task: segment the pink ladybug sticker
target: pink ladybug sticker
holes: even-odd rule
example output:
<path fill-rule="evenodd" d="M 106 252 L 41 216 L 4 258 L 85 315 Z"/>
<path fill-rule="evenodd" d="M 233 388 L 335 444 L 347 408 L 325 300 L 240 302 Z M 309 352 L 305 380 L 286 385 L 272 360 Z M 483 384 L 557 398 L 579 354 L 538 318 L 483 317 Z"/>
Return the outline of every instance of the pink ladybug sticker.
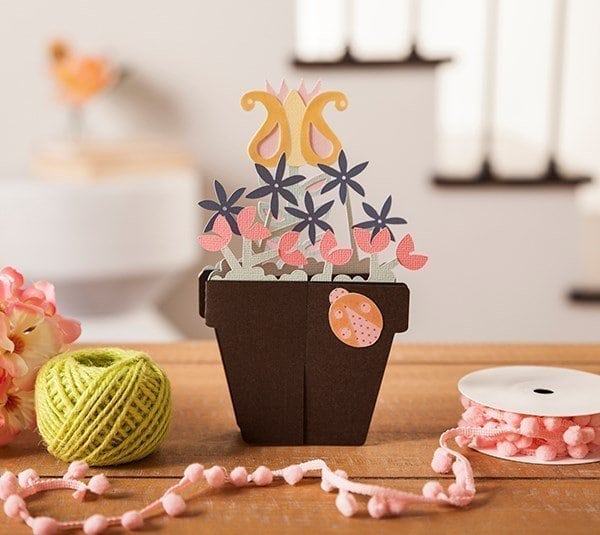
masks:
<path fill-rule="evenodd" d="M 343 288 L 336 288 L 329 295 L 330 306 L 329 311 L 329 321 L 330 327 L 336 337 L 346 345 L 359 348 L 371 346 L 379 339 L 383 326 L 383 317 L 378 307 L 370 298 L 358 293 L 350 293 Z"/>

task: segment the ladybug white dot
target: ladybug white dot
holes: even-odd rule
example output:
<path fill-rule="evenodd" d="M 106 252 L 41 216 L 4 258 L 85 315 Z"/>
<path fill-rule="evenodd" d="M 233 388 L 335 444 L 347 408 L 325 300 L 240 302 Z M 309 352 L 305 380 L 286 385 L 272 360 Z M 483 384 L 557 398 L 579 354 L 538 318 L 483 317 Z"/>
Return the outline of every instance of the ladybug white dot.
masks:
<path fill-rule="evenodd" d="M 365 313 L 367 313 L 371 311 L 371 307 L 369 303 L 365 302 L 364 302 L 360 304 L 360 310 Z"/>

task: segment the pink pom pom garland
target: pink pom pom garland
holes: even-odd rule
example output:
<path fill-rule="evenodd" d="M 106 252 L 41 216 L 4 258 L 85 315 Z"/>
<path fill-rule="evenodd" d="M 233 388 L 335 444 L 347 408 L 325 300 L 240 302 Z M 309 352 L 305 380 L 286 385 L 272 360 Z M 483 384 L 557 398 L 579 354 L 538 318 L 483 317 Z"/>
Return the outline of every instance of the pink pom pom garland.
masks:
<path fill-rule="evenodd" d="M 58 479 L 40 479 L 34 470 L 28 468 L 16 476 L 8 471 L 0 476 L 0 497 L 4 502 L 4 513 L 11 518 L 19 518 L 31 528 L 34 535 L 51 535 L 63 530 L 80 529 L 87 534 L 99 534 L 112 526 L 121 526 L 129 530 L 142 529 L 146 517 L 164 513 L 175 518 L 186 510 L 186 500 L 180 493 L 186 487 L 203 482 L 216 489 L 228 484 L 234 487 L 270 485 L 274 480 L 282 480 L 294 486 L 309 472 L 320 472 L 322 490 L 329 492 L 338 491 L 335 504 L 340 513 L 349 518 L 360 509 L 355 495 L 368 496 L 367 511 L 375 519 L 399 516 L 412 504 L 447 504 L 462 508 L 472 502 L 476 492 L 472 468 L 467 458 L 447 445 L 452 438 L 461 446 L 493 447 L 506 456 L 531 455 L 545 462 L 567 457 L 581 459 L 590 453 L 600 451 L 600 415 L 580 416 L 574 418 L 534 417 L 500 411 L 480 405 L 463 397 L 461 401 L 465 409 L 458 427 L 446 431 L 440 436 L 439 445 L 433 456 L 431 467 L 439 473 L 453 473 L 454 481 L 445 489 L 440 482 L 432 481 L 425 484 L 421 494 L 408 493 L 389 488 L 351 481 L 343 470 L 332 471 L 323 460 L 317 459 L 275 470 L 260 466 L 252 472 L 243 467 L 236 467 L 228 474 L 225 468 L 216 466 L 206 469 L 199 462 L 189 465 L 178 483 L 166 490 L 162 496 L 138 511 L 128 511 L 119 516 L 107 517 L 96 513 L 81 521 L 61 522 L 49 517 L 31 517 L 24 499 L 39 492 L 58 489 L 72 489 L 74 498 L 83 500 L 87 492 L 103 495 L 109 488 L 108 479 L 102 474 L 93 476 L 87 484 L 80 480 L 87 474 L 88 465 L 80 461 L 72 462 L 65 475 Z"/>

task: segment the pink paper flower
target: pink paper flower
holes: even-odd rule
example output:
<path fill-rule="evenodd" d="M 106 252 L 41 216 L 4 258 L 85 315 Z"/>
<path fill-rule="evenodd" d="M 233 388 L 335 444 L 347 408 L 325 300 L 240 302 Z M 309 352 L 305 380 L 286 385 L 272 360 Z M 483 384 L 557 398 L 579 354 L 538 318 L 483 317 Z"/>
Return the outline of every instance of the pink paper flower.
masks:
<path fill-rule="evenodd" d="M 252 206 L 248 206 L 240 212 L 237 218 L 237 223 L 242 236 L 253 241 L 257 241 L 265 239 L 271 236 L 271 232 L 262 224 L 258 222 L 255 223 L 255 220 L 257 212 L 256 207 Z"/>
<path fill-rule="evenodd" d="M 364 252 L 368 254 L 372 254 L 381 252 L 387 248 L 391 240 L 390 231 L 386 228 L 382 229 L 373 237 L 371 236 L 371 232 L 365 229 L 355 227 L 353 230 L 354 239 L 359 248 Z"/>
<path fill-rule="evenodd" d="M 304 254 L 300 250 L 295 249 L 300 237 L 300 233 L 295 231 L 289 231 L 281 236 L 278 246 L 279 255 L 281 259 L 288 265 L 301 267 L 307 263 L 307 260 Z"/>
<path fill-rule="evenodd" d="M 415 248 L 413 240 L 410 234 L 407 234 L 398 244 L 396 251 L 396 256 L 400 264 L 404 267 L 410 270 L 418 270 L 424 267 L 428 260 L 427 255 L 415 254 L 414 252 Z"/>
<path fill-rule="evenodd" d="M 329 230 L 327 230 L 320 241 L 320 252 L 323 259 L 324 260 L 334 265 L 343 265 L 349 262 L 353 253 L 352 249 L 337 248 L 338 244 L 334 234 Z"/>
<path fill-rule="evenodd" d="M 204 234 L 198 237 L 198 240 L 202 248 L 208 251 L 213 252 L 219 251 L 225 248 L 231 241 L 233 233 L 229 224 L 225 218 L 221 214 L 215 219 L 212 231 L 213 233 Z"/>

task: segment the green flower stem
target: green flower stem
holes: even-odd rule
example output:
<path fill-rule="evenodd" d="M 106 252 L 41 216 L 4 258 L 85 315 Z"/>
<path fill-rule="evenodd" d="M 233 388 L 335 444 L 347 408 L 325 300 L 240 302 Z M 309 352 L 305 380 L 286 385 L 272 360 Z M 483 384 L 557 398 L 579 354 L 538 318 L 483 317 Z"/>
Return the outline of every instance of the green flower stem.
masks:
<path fill-rule="evenodd" d="M 231 250 L 227 245 L 221 252 L 232 270 L 238 269 L 242 269 L 237 259 Z"/>
<path fill-rule="evenodd" d="M 253 254 L 252 245 L 252 241 L 244 237 L 243 236 L 242 249 L 242 261 L 241 263 L 242 267 L 249 267 L 249 260 Z"/>
<path fill-rule="evenodd" d="M 372 253 L 370 257 L 369 279 L 369 280 L 373 280 L 376 276 L 376 272 L 377 272 L 379 268 L 379 264 L 378 255 L 377 253 Z"/>
<path fill-rule="evenodd" d="M 359 255 L 358 257 L 358 252 L 357 245 L 354 238 L 353 231 L 353 217 L 351 203 L 349 194 L 348 194 L 345 205 L 346 209 L 347 222 L 350 235 L 351 245 L 353 253 L 353 257 L 358 261 Z"/>
<path fill-rule="evenodd" d="M 269 260 L 276 258 L 278 256 L 278 252 L 277 248 L 272 250 L 269 250 L 261 253 L 252 255 L 248 260 L 248 267 L 252 267 L 260 264 Z"/>
<path fill-rule="evenodd" d="M 399 261 L 396 259 L 393 260 L 383 264 L 380 268 L 392 270 L 394 269 L 399 265 Z"/>

